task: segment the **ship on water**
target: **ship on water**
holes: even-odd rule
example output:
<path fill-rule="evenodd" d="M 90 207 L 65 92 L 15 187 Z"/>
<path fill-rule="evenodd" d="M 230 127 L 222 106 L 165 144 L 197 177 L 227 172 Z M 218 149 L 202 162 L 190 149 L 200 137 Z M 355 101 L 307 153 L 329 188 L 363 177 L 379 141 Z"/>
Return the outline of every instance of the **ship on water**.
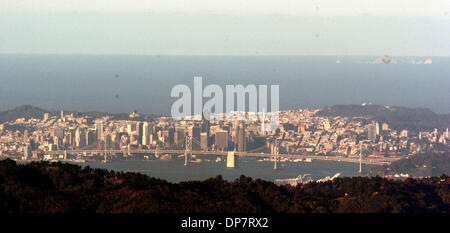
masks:
<path fill-rule="evenodd" d="M 302 174 L 304 175 L 299 175 L 299 176 L 295 178 L 279 179 L 275 179 L 274 182 L 275 184 L 282 185 L 286 185 L 286 184 L 290 185 L 294 187 L 298 185 L 299 184 L 304 184 L 309 183 L 314 181 L 312 178 L 311 174 Z M 340 176 L 342 174 L 340 173 L 336 173 L 333 177 L 327 176 L 321 179 L 316 180 L 315 182 L 324 182 L 331 181 Z"/>

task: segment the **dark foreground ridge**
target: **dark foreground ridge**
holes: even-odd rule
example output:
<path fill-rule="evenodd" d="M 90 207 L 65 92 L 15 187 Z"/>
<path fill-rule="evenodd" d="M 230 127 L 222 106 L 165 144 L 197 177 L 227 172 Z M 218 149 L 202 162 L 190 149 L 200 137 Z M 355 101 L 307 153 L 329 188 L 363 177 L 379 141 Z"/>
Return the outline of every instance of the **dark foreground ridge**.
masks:
<path fill-rule="evenodd" d="M 115 172 L 102 169 L 96 169 L 63 163 L 35 162 L 27 164 L 18 164 L 12 160 L 0 160 L 0 212 L 89 213 L 258 213 L 307 213 L 360 212 L 369 213 L 392 212 L 450 212 L 450 177 L 444 176 L 421 179 L 393 180 L 377 177 L 340 178 L 330 182 L 320 183 L 315 182 L 295 187 L 276 185 L 272 182 L 256 180 L 243 176 L 232 182 L 225 181 L 220 176 L 202 181 L 183 182 L 175 184 L 136 173 Z"/>

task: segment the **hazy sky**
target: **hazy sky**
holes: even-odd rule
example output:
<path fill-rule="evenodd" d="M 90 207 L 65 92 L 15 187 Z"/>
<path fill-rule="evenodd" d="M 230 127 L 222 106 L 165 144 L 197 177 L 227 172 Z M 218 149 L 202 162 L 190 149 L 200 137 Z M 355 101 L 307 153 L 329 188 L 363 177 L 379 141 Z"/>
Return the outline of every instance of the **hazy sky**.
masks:
<path fill-rule="evenodd" d="M 309 0 L 305 1 L 283 0 L 272 1 L 262 0 L 251 0 L 241 1 L 233 0 L 221 1 L 217 0 L 159 1 L 130 0 L 126 1 L 102 0 L 0 0 L 0 53 L 64 53 L 111 54 L 130 54 L 207 55 L 375 55 L 450 56 L 450 0 L 378 0 L 374 1 L 352 0 Z"/>
<path fill-rule="evenodd" d="M 284 14 L 310 16 L 325 16 L 369 14 L 383 16 L 441 16 L 445 14 L 445 10 L 449 10 L 450 4 L 448 0 L 302 0 L 187 0 L 129 0 L 125 1 L 109 0 L 0 0 L 0 8 L 2 12 L 58 12 L 89 11 L 115 13 L 144 12 L 173 13 L 173 12 L 194 13 L 200 13 L 204 12 L 224 14 Z"/>

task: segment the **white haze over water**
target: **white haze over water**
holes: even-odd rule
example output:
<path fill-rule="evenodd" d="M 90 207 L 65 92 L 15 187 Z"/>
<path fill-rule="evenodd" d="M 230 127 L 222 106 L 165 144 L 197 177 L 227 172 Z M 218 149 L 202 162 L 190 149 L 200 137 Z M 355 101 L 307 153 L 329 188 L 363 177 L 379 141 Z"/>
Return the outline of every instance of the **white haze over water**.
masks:
<path fill-rule="evenodd" d="M 450 72 L 450 0 L 341 0 L 310 0 L 306 1 L 288 0 L 271 1 L 267 0 L 188 0 L 151 1 L 145 0 L 116 1 L 110 0 L 0 0 L 0 111 L 29 103 L 47 109 L 64 109 L 84 111 L 130 112 L 135 109 L 148 113 L 168 113 L 174 100 L 169 97 L 171 88 L 178 84 L 192 85 L 193 76 L 202 76 L 207 84 L 246 84 L 280 85 L 280 109 L 289 109 L 302 107 L 316 108 L 338 104 L 360 104 L 364 102 L 411 107 L 426 107 L 440 113 L 450 113 L 450 82 L 448 76 Z"/>
<path fill-rule="evenodd" d="M 205 14 L 229 14 L 240 15 L 263 14 L 295 15 L 304 16 L 354 16 L 364 14 L 368 14 L 376 16 L 417 16 L 436 17 L 445 16 L 450 7 L 450 3 L 446 0 L 434 0 L 430 1 L 424 0 L 341 0 L 309 0 L 305 1 L 291 0 L 244 0 L 188 0 L 128 0 L 126 1 L 120 0 L 9 0 L 0 0 L 0 12 L 42 12 L 46 13 L 63 12 L 86 12 L 109 13 L 134 13 L 141 12 L 164 13 Z"/>
<path fill-rule="evenodd" d="M 379 56 L 383 55 L 396 56 L 450 56 L 450 50 L 450 0 L 398 0 L 394 1 L 382 0 L 345 0 L 341 1 L 327 0 L 317 0 L 299 1 L 290 0 L 270 1 L 266 0 L 226 1 L 214 0 L 164 1 L 62 0 L 0 0 L 0 53 L 41 54 L 129 54 L 152 55 L 362 55 Z"/>

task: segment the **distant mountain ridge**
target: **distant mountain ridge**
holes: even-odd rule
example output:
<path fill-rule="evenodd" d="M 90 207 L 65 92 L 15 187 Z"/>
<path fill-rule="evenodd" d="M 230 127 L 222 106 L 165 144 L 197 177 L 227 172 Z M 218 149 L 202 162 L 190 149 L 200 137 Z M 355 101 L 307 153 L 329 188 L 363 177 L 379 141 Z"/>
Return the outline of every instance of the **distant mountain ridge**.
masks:
<path fill-rule="evenodd" d="M 12 121 L 16 119 L 24 117 L 27 118 L 42 118 L 44 113 L 50 112 L 34 106 L 28 105 L 24 105 L 13 109 L 0 112 L 0 123 L 6 122 L 8 121 Z"/>
<path fill-rule="evenodd" d="M 350 117 L 359 116 L 402 116 L 405 114 L 414 114 L 415 116 L 419 116 L 418 120 L 423 116 L 435 118 L 439 115 L 426 108 L 412 108 L 392 106 L 386 106 L 369 104 L 367 105 L 336 105 L 329 107 L 324 108 L 316 115 L 338 116 L 337 115 Z"/>
<path fill-rule="evenodd" d="M 317 112 L 315 116 L 322 116 L 333 117 L 337 116 L 350 117 L 365 117 L 369 119 L 388 123 L 390 128 L 397 129 L 422 130 L 432 130 L 436 128 L 440 130 L 445 130 L 445 128 L 450 128 L 450 114 L 437 114 L 430 110 L 425 108 L 411 108 L 392 106 L 370 105 L 336 105 L 329 107 L 325 107 Z M 23 105 L 12 109 L 0 112 L 0 123 L 2 123 L 20 118 L 43 118 L 44 113 L 49 113 L 50 116 L 58 116 L 61 111 L 50 111 L 31 105 Z M 65 114 L 69 114 L 73 113 L 76 116 L 86 115 L 95 118 L 106 116 L 111 116 L 115 119 L 120 120 L 130 120 L 128 113 L 119 113 L 115 114 L 95 111 L 83 112 L 68 111 L 64 110 Z M 151 120 L 162 115 L 155 114 L 141 114 L 141 116 L 132 120 Z"/>
<path fill-rule="evenodd" d="M 394 106 L 385 106 L 368 104 L 370 105 L 336 105 L 324 108 L 317 112 L 315 116 L 325 116 L 332 117 L 336 116 L 353 117 L 366 117 L 381 122 L 385 122 L 389 124 L 391 128 L 398 129 L 427 130 L 431 130 L 435 128 L 444 129 L 450 126 L 450 114 L 437 114 L 426 108 L 410 108 Z"/>
<path fill-rule="evenodd" d="M 0 123 L 8 122 L 9 121 L 13 121 L 19 118 L 24 118 L 28 119 L 31 118 L 35 118 L 42 119 L 44 114 L 45 113 L 49 113 L 50 116 L 59 116 L 60 111 L 51 111 L 45 110 L 35 106 L 29 105 L 23 105 L 12 109 L 0 112 Z M 125 113 L 119 113 L 115 114 L 102 112 L 91 111 L 87 112 L 77 112 L 64 110 L 64 114 L 69 114 L 73 113 L 75 117 L 83 115 L 88 116 L 95 118 L 106 116 L 111 116 L 115 119 L 121 119 L 126 120 L 130 119 L 129 114 Z M 141 117 L 135 118 L 132 120 L 151 120 L 160 115 L 152 114 L 141 114 Z"/>

